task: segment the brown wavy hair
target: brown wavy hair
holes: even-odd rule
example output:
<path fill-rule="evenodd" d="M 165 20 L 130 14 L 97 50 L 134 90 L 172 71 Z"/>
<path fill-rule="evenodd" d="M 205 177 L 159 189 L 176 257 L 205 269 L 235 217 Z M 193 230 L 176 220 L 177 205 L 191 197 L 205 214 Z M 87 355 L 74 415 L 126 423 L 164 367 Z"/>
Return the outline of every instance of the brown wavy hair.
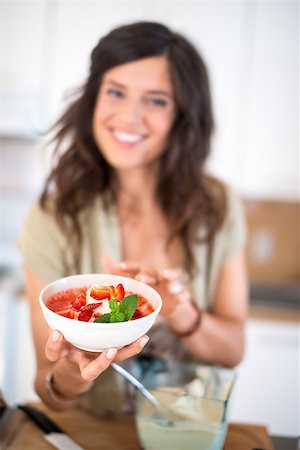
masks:
<path fill-rule="evenodd" d="M 163 56 L 168 60 L 174 91 L 177 114 L 165 150 L 161 153 L 156 189 L 157 199 L 170 225 L 169 243 L 175 237 L 179 237 L 184 249 L 186 268 L 191 274 L 195 268 L 195 260 L 192 248 L 196 240 L 211 241 L 223 222 L 226 209 L 224 190 L 222 184 L 203 174 L 203 165 L 210 151 L 210 144 L 213 127 L 213 118 L 208 76 L 204 62 L 195 47 L 182 35 L 172 31 L 162 24 L 150 22 L 138 22 L 116 28 L 102 38 L 92 52 L 89 75 L 80 92 L 54 126 L 55 155 L 59 157 L 47 180 L 40 199 L 41 206 L 47 210 L 47 200 L 54 185 L 56 191 L 55 200 L 55 212 L 57 220 L 68 236 L 76 236 L 79 251 L 81 240 L 79 213 L 98 196 L 109 193 L 116 198 L 114 169 L 107 163 L 96 144 L 92 129 L 92 120 L 95 104 L 102 78 L 105 72 L 118 65 L 153 56 Z M 205 234 L 199 237 L 198 229 L 201 224 L 205 225 Z M 60 150 L 66 145 L 64 152 Z"/>

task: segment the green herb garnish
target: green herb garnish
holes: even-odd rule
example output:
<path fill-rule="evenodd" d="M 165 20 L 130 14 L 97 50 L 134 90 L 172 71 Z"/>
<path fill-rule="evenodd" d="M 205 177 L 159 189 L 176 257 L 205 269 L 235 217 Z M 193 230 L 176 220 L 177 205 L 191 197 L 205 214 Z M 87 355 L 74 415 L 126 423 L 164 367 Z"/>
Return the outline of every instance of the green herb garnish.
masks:
<path fill-rule="evenodd" d="M 112 323 L 128 321 L 131 319 L 138 305 L 138 298 L 137 294 L 133 294 L 125 297 L 119 302 L 113 299 L 109 301 L 110 313 L 107 313 L 97 318 L 94 322 L 101 323 Z"/>

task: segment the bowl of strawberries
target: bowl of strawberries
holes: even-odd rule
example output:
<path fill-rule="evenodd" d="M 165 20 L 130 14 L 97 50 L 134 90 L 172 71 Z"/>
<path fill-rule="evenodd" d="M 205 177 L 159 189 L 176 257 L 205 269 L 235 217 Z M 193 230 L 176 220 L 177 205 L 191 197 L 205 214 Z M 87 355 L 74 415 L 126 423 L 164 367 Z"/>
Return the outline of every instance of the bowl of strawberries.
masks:
<path fill-rule="evenodd" d="M 119 349 L 133 342 L 147 332 L 153 324 L 162 306 L 162 300 L 158 292 L 149 286 L 134 279 L 121 276 L 106 274 L 80 274 L 59 279 L 45 286 L 38 297 L 46 321 L 51 329 L 60 331 L 64 335 L 65 339 L 75 346 L 86 351 L 99 352 L 112 347 Z"/>

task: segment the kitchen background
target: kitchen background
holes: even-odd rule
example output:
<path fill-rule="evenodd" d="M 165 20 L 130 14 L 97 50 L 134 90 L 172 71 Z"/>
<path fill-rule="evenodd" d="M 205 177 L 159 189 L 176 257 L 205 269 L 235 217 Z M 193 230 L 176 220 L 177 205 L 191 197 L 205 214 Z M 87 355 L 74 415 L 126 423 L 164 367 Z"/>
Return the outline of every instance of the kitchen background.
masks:
<path fill-rule="evenodd" d="M 34 363 L 28 311 L 23 286 L 21 259 L 16 246 L 16 240 L 26 211 L 39 192 L 49 166 L 49 156 L 43 148 L 43 134 L 62 109 L 69 89 L 81 84 L 87 71 L 89 53 L 99 38 L 114 26 L 136 20 L 155 20 L 164 22 L 187 35 L 198 47 L 206 60 L 210 73 L 217 128 L 214 140 L 214 151 L 208 165 L 211 171 L 234 186 L 244 201 L 249 230 L 247 256 L 251 285 L 251 305 L 247 329 L 247 350 L 245 359 L 238 368 L 239 375 L 230 419 L 246 423 L 259 423 L 267 425 L 271 434 L 297 436 L 299 432 L 299 247 L 298 65 L 298 49 L 299 3 L 293 0 L 277 1 L 179 1 L 64 1 L 58 0 L 12 1 L 0 0 L 0 278 L 0 386 L 11 404 L 36 398 L 32 386 Z"/>

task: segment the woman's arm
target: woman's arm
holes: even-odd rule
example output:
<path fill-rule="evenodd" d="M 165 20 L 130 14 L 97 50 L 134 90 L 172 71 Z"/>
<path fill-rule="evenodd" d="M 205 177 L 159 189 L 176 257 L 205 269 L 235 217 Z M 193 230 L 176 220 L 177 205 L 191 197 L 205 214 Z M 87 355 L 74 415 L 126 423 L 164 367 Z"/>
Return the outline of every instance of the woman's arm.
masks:
<path fill-rule="evenodd" d="M 180 337 L 188 350 L 200 362 L 217 364 L 227 367 L 234 367 L 242 360 L 244 349 L 244 332 L 248 303 L 248 287 L 244 254 L 240 252 L 224 265 L 220 272 L 217 282 L 213 303 L 210 312 L 202 312 L 199 326 L 197 326 L 199 316 L 190 298 L 189 292 L 185 289 L 177 294 L 172 294 L 170 287 L 174 280 L 172 271 L 157 271 L 153 269 L 141 270 L 137 263 L 130 261 L 125 261 L 120 264 L 116 263 L 109 257 L 102 258 L 102 263 L 108 272 L 131 276 L 152 286 L 161 294 L 163 301 L 161 314 L 166 320 L 171 330 L 177 335 L 185 334 L 189 330 L 194 331 L 187 337 Z"/>
<path fill-rule="evenodd" d="M 38 300 L 39 293 L 45 284 L 27 267 L 24 268 L 26 286 L 30 309 L 31 324 L 37 364 L 36 368 L 35 387 L 37 393 L 44 402 L 50 407 L 57 410 L 62 410 L 67 408 L 74 404 L 81 394 L 85 393 L 91 386 L 94 380 L 110 365 L 112 361 L 120 361 L 136 354 L 140 352 L 148 340 L 147 336 L 142 337 L 134 343 L 119 350 L 113 349 L 109 349 L 101 353 L 86 352 L 78 349 L 66 342 L 61 334 L 57 331 L 51 332 L 46 323 L 41 309 Z M 51 380 L 49 380 L 49 374 L 51 374 Z M 48 377 L 48 388 L 46 381 Z"/>
<path fill-rule="evenodd" d="M 248 287 L 244 254 L 241 252 L 224 265 L 220 272 L 217 282 L 212 308 L 210 312 L 203 312 L 200 325 L 193 334 L 186 338 L 182 338 L 185 345 L 192 354 L 198 359 L 203 362 L 218 364 L 228 367 L 232 367 L 238 364 L 242 360 L 244 349 L 244 332 L 248 303 Z M 189 301 L 179 303 L 174 311 L 166 316 L 170 328 L 179 333 L 183 333 L 190 328 L 197 319 L 197 313 Z"/>

